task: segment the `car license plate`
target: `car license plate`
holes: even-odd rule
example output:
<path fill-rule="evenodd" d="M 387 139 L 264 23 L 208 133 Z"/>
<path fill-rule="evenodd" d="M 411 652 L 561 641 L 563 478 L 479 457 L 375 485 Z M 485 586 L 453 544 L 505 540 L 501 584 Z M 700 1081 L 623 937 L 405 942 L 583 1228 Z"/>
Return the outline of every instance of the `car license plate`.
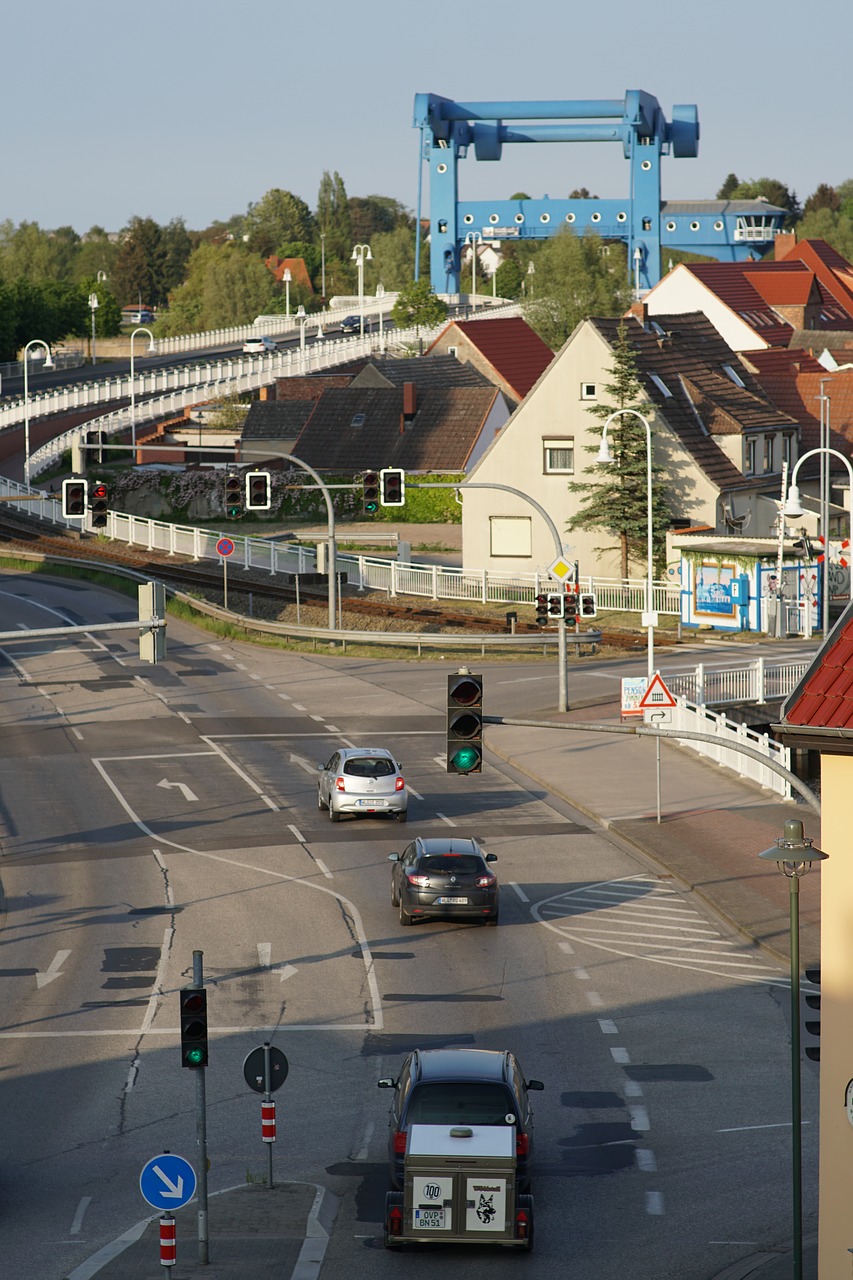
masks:
<path fill-rule="evenodd" d="M 388 804 L 385 799 L 378 799 L 370 798 L 368 799 L 362 799 L 357 802 L 360 806 L 373 808 L 384 807 Z"/>
<path fill-rule="evenodd" d="M 437 898 L 437 903 L 443 905 L 467 905 L 468 901 L 467 897 L 455 897 L 445 896 Z"/>
<path fill-rule="evenodd" d="M 425 1209 L 415 1209 L 415 1227 L 419 1229 L 443 1229 L 445 1225 L 445 1212 L 444 1208 L 429 1208 Z"/>

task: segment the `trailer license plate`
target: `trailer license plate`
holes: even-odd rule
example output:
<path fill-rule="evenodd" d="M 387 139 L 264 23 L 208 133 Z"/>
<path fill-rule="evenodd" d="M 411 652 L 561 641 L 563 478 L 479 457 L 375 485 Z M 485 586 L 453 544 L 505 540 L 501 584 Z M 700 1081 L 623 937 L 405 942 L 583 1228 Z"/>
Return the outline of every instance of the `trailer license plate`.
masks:
<path fill-rule="evenodd" d="M 421 1229 L 443 1229 L 445 1225 L 445 1212 L 444 1208 L 415 1209 L 415 1227 Z"/>
<path fill-rule="evenodd" d="M 458 897 L 444 896 L 437 899 L 437 903 L 443 905 L 467 905 L 468 901 L 467 897 Z"/>

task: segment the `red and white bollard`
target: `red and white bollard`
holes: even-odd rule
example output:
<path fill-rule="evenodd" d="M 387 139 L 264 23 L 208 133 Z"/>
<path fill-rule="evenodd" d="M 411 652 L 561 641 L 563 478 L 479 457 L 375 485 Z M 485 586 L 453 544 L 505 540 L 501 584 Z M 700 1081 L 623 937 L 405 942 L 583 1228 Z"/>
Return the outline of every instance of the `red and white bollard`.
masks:
<path fill-rule="evenodd" d="M 173 1216 L 163 1215 L 159 1219 L 160 1231 L 160 1264 L 170 1268 L 176 1264 L 176 1221 Z"/>
<path fill-rule="evenodd" d="M 266 1143 L 273 1143 L 276 1139 L 276 1119 L 275 1115 L 276 1105 L 274 1101 L 270 1100 L 263 1100 L 261 1104 L 262 1141 Z"/>

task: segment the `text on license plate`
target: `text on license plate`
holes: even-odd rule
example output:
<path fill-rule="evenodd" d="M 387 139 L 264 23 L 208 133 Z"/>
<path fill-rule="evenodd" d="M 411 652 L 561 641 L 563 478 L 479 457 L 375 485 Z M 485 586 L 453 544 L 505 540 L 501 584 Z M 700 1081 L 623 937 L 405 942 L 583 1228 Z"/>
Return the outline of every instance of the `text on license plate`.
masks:
<path fill-rule="evenodd" d="M 427 1229 L 444 1228 L 445 1222 L 445 1212 L 443 1208 L 415 1209 L 415 1228 Z"/>
<path fill-rule="evenodd" d="M 468 901 L 467 897 L 459 897 L 443 896 L 436 900 L 438 904 L 445 905 L 467 905 Z"/>
<path fill-rule="evenodd" d="M 374 808 L 379 807 L 385 807 L 388 802 L 384 799 L 378 799 L 371 798 L 367 799 L 362 799 L 357 802 L 361 806 Z"/>

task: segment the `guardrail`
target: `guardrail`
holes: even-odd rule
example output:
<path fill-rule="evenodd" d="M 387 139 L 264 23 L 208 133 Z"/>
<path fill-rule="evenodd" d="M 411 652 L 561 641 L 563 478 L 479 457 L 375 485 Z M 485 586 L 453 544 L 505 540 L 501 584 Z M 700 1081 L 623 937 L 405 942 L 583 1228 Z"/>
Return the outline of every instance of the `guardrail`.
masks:
<path fill-rule="evenodd" d="M 761 703 L 786 697 L 796 687 L 810 664 L 806 661 L 770 662 L 761 657 L 743 665 L 713 668 L 700 664 L 691 672 L 663 673 L 666 684 L 676 697 L 683 697 L 700 706 L 719 705 L 730 705 L 738 703 Z"/>
<path fill-rule="evenodd" d="M 788 799 L 793 796 L 790 783 L 773 771 L 735 749 L 735 743 L 744 743 L 760 751 L 770 759 L 791 771 L 791 750 L 765 734 L 760 734 L 744 725 L 730 721 L 723 713 L 715 713 L 679 697 L 673 710 L 671 728 L 676 731 L 682 729 L 713 734 L 718 741 L 711 743 L 686 739 L 679 739 L 680 745 L 718 763 L 755 782 L 762 787 Z"/>

